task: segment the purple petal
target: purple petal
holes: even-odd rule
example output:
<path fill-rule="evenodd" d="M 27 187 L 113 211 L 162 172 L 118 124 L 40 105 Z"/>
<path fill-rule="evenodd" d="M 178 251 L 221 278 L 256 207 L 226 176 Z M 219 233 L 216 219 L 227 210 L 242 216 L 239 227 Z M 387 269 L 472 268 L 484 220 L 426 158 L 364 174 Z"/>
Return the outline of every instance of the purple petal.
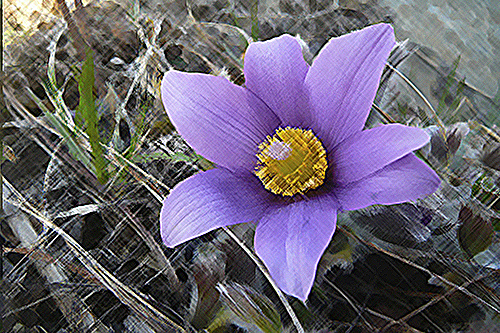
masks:
<path fill-rule="evenodd" d="M 272 277 L 283 291 L 304 301 L 306 300 L 313 284 L 318 263 L 323 253 L 330 241 L 336 226 L 336 216 L 338 204 L 335 200 L 327 196 L 323 196 L 292 203 L 273 211 L 262 218 L 257 227 L 255 235 L 255 250 L 267 267 Z"/>
<path fill-rule="evenodd" d="M 315 118 L 313 127 L 328 149 L 356 132 L 361 131 L 367 118 L 378 87 L 380 77 L 388 56 L 395 43 L 393 29 L 389 24 L 378 24 L 337 38 L 331 39 L 323 48 L 313 63 L 307 75 L 305 83 L 310 91 L 310 99 L 314 112 Z"/>
<path fill-rule="evenodd" d="M 440 180 L 435 172 L 413 154 L 409 154 L 385 167 L 381 170 L 365 178 L 341 188 L 334 189 L 335 194 L 341 205 L 342 209 L 347 210 L 353 210 L 360 209 L 375 204 L 397 204 L 422 198 L 434 192 L 439 186 Z"/>
<path fill-rule="evenodd" d="M 264 42 L 259 42 L 251 43 L 245 54 L 244 65 L 244 70 L 246 82 L 246 87 L 252 91 L 266 103 L 280 118 L 285 125 L 296 126 L 300 126 L 304 124 L 304 119 L 310 116 L 308 108 L 306 95 L 304 92 L 304 81 L 309 67 L 303 57 L 301 48 L 296 39 L 289 35 L 284 35 Z"/>
<path fill-rule="evenodd" d="M 176 185 L 164 202 L 160 217 L 162 239 L 167 246 L 172 247 L 199 236 L 219 227 L 245 222 L 258 221 L 263 215 L 265 210 L 269 205 L 269 195 L 254 176 L 250 174 L 246 177 L 236 175 L 225 169 L 214 169 L 195 175 Z"/>
<path fill-rule="evenodd" d="M 365 177 L 381 169 L 385 166 L 403 157 L 409 153 L 424 146 L 429 140 L 429 136 L 422 129 L 396 124 L 384 125 L 367 130 L 358 132 L 342 142 L 331 151 L 329 156 L 329 160 L 332 165 L 333 179 L 336 184 L 345 185 Z"/>
<path fill-rule="evenodd" d="M 279 120 L 266 105 L 247 89 L 234 85 L 224 78 L 202 74 L 185 73 L 174 71 L 169 71 L 164 76 L 161 89 L 163 102 L 169 118 L 182 136 L 199 154 L 221 166 L 234 170 L 241 168 L 252 170 L 254 166 L 258 146 L 267 136 L 272 134 L 274 130 L 279 124 Z"/>

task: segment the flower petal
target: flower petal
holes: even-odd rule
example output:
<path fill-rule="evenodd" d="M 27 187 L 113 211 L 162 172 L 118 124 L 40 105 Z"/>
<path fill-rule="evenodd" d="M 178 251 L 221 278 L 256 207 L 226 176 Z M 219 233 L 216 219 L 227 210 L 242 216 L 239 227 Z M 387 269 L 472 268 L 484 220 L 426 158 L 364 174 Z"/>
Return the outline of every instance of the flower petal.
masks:
<path fill-rule="evenodd" d="M 162 239 L 167 246 L 172 247 L 201 235 L 219 227 L 245 222 L 258 221 L 264 213 L 266 207 L 270 205 L 269 196 L 255 177 L 249 173 L 247 177 L 236 175 L 225 169 L 213 169 L 195 175 L 178 184 L 171 192 L 164 202 L 160 217 Z"/>
<path fill-rule="evenodd" d="M 337 202 L 330 197 L 322 196 L 293 203 L 274 210 L 263 217 L 256 228 L 255 239 L 255 250 L 267 267 L 272 277 L 283 291 L 304 301 L 306 300 L 313 284 L 318 263 L 324 251 L 328 245 L 334 233 L 336 225 Z"/>
<path fill-rule="evenodd" d="M 332 39 L 324 46 L 310 68 L 305 81 L 310 93 L 310 101 L 314 111 L 315 118 L 313 127 L 325 145 L 329 149 L 352 134 L 362 130 L 368 115 L 377 90 L 381 74 L 389 54 L 395 43 L 393 29 L 389 24 L 378 24 L 355 32 Z"/>
<path fill-rule="evenodd" d="M 409 154 L 404 157 L 390 164 L 379 171 L 347 186 L 335 189 L 335 195 L 339 201 L 343 210 L 353 210 L 360 209 L 375 204 L 397 204 L 422 198 L 436 191 L 441 181 L 435 172 L 413 154 Z"/>
<path fill-rule="evenodd" d="M 182 136 L 199 154 L 212 161 L 233 171 L 242 168 L 249 170 L 253 169 L 258 146 L 267 136 L 272 134 L 274 130 L 279 124 L 279 120 L 263 102 L 247 89 L 235 85 L 223 78 L 210 75 L 169 71 L 164 76 L 161 89 L 163 102 L 169 118 Z"/>
<path fill-rule="evenodd" d="M 329 160 L 332 165 L 333 179 L 336 184 L 345 185 L 363 178 L 381 169 L 385 166 L 401 158 L 411 152 L 425 145 L 429 140 L 429 136 L 421 129 L 413 127 L 409 127 L 399 124 L 392 124 L 379 126 L 365 131 L 358 132 L 336 146 L 330 153 Z"/>
<path fill-rule="evenodd" d="M 303 57 L 301 48 L 297 40 L 293 37 L 289 35 L 284 35 L 264 42 L 256 42 L 250 44 L 245 54 L 244 65 L 244 70 L 246 82 L 246 87 L 252 91 L 266 103 L 280 118 L 285 125 L 296 126 L 300 126 L 304 124 L 304 118 L 310 116 L 307 104 L 306 94 L 304 92 L 304 81 L 309 67 Z"/>

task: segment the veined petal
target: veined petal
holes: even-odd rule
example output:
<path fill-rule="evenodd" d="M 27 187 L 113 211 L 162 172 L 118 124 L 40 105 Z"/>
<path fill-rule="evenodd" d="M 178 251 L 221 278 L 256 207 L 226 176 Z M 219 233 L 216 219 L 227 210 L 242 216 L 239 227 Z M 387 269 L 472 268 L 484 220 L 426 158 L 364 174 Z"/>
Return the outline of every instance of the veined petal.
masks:
<path fill-rule="evenodd" d="M 300 126 L 304 124 L 304 119 L 309 119 L 310 113 L 307 103 L 307 99 L 304 89 L 304 81 L 309 67 L 303 57 L 301 48 L 296 39 L 289 35 L 284 35 L 264 42 L 256 42 L 250 44 L 245 54 L 244 65 L 244 70 L 246 82 L 246 87 L 252 91 L 265 102 L 282 121 L 284 124 L 292 126 Z"/>
<path fill-rule="evenodd" d="M 321 196 L 293 203 L 274 210 L 262 218 L 257 227 L 255 235 L 255 250 L 267 267 L 272 277 L 283 291 L 304 301 L 306 300 L 313 284 L 317 266 L 322 255 L 335 231 L 337 209 L 338 205 L 335 199 L 325 196 Z"/>
<path fill-rule="evenodd" d="M 183 138 L 202 156 L 216 163 L 233 171 L 242 168 L 248 171 L 253 169 L 258 146 L 279 125 L 279 120 L 263 102 L 247 89 L 234 85 L 224 78 L 203 74 L 169 71 L 164 76 L 161 89 L 163 102 L 168 116 Z"/>
<path fill-rule="evenodd" d="M 412 154 L 408 155 L 390 164 L 379 171 L 360 180 L 343 187 L 335 188 L 334 192 L 343 210 L 353 210 L 360 209 L 375 204 L 397 204 L 422 198 L 436 191 L 440 184 L 440 180 L 437 174 L 422 161 Z"/>
<path fill-rule="evenodd" d="M 266 208 L 270 203 L 269 195 L 253 175 L 243 176 L 238 176 L 225 169 L 213 169 L 195 175 L 177 184 L 164 202 L 160 217 L 162 239 L 167 246 L 172 247 L 199 236 L 219 227 L 245 222 L 258 221 L 263 215 Z"/>
<path fill-rule="evenodd" d="M 429 136 L 421 129 L 413 127 L 409 127 L 399 124 L 391 124 L 379 126 L 374 128 L 356 133 L 336 146 L 330 153 L 329 160 L 332 165 L 333 179 L 336 184 L 345 185 L 358 180 L 373 173 L 391 163 L 403 157 L 409 153 L 424 146 L 429 140 Z"/>
<path fill-rule="evenodd" d="M 362 130 L 374 99 L 382 72 L 389 54 L 395 43 L 393 29 L 389 24 L 378 24 L 352 33 L 331 39 L 322 49 L 309 70 L 305 82 L 310 94 L 310 102 L 313 108 L 315 117 L 313 127 L 328 149 L 355 133 Z"/>

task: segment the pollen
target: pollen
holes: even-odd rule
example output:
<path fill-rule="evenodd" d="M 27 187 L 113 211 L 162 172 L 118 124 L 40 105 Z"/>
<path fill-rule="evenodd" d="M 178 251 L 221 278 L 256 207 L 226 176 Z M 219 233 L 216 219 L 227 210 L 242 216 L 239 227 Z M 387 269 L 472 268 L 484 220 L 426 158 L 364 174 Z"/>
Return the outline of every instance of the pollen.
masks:
<path fill-rule="evenodd" d="M 256 176 L 260 179 L 266 189 L 275 194 L 286 196 L 292 196 L 296 194 L 304 194 L 309 190 L 314 189 L 323 184 L 328 166 L 326 155 L 326 151 L 321 142 L 314 134 L 311 130 L 307 130 L 296 128 L 287 127 L 285 128 L 278 128 L 273 136 L 268 136 L 259 146 L 259 151 L 257 154 L 258 161 L 255 171 Z"/>

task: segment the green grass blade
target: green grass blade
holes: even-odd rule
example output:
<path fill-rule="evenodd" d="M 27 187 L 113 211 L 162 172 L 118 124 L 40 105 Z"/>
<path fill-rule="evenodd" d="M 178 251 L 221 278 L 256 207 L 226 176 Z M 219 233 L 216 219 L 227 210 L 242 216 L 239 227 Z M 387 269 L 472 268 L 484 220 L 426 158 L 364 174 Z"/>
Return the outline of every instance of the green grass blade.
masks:
<path fill-rule="evenodd" d="M 65 117 L 63 120 L 60 113 L 52 113 L 34 93 L 31 89 L 27 88 L 27 92 L 30 97 L 43 112 L 45 116 L 48 121 L 52 126 L 61 136 L 65 141 L 68 147 L 70 154 L 77 160 L 81 162 L 88 168 L 90 167 L 90 160 L 88 155 L 86 152 L 79 144 L 76 137 L 75 129 L 68 126 Z"/>
<path fill-rule="evenodd" d="M 87 50 L 86 59 L 82 67 L 81 74 L 78 80 L 79 84 L 79 90 L 80 96 L 79 105 L 76 112 L 76 119 L 80 120 L 83 124 L 86 132 L 89 138 L 92 152 L 92 163 L 95 169 L 95 173 L 98 180 L 102 185 L 107 182 L 109 176 L 106 170 L 106 162 L 101 145 L 98 129 L 98 114 L 93 93 L 95 76 L 94 75 L 94 64 L 92 52 L 93 51 Z"/>

